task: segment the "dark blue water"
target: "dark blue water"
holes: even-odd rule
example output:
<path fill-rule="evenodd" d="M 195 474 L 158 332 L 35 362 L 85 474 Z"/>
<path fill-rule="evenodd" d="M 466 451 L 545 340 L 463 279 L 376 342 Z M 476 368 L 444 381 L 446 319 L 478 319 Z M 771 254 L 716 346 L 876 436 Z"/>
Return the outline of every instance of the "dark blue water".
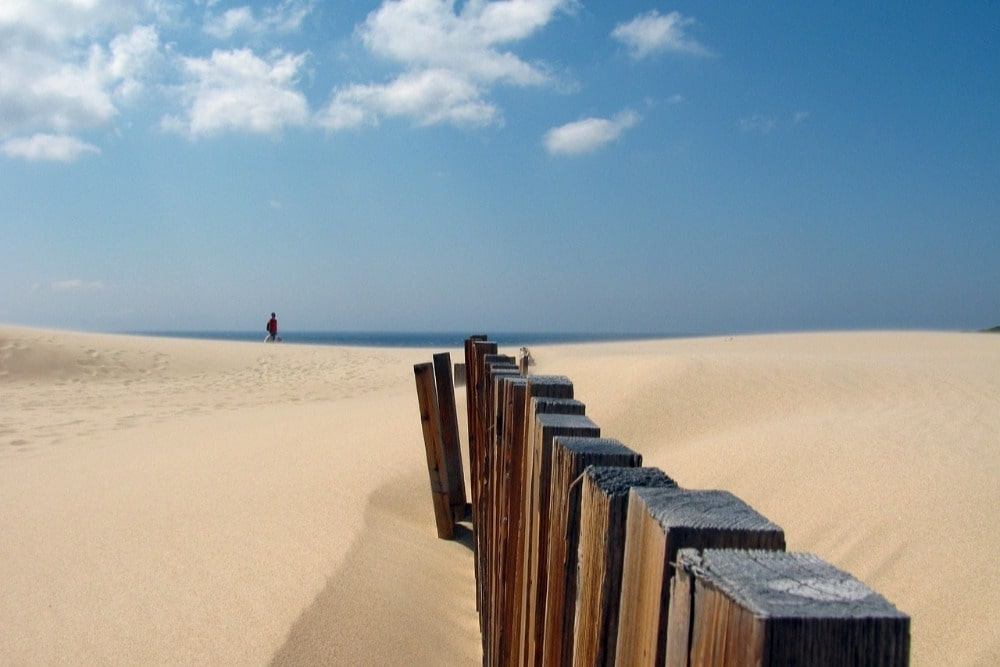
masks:
<path fill-rule="evenodd" d="M 376 347 L 428 347 L 461 348 L 469 336 L 478 333 L 484 333 L 493 341 L 505 346 L 523 346 L 543 344 L 577 343 L 637 340 L 683 337 L 678 334 L 646 334 L 554 333 L 510 332 L 506 333 L 470 332 L 309 332 L 281 331 L 280 335 L 285 343 L 324 345 L 338 345 Z M 229 341 L 263 341 L 266 334 L 262 332 L 238 331 L 141 331 L 129 333 L 141 335 Z"/>

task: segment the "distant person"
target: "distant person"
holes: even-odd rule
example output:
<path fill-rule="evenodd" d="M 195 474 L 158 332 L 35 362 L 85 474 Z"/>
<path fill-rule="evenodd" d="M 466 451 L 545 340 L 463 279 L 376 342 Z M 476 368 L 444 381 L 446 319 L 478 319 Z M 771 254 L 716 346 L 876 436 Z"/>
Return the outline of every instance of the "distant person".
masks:
<path fill-rule="evenodd" d="M 276 314 L 272 311 L 270 319 L 267 323 L 266 328 L 268 335 L 265 342 L 274 342 L 279 340 L 277 335 L 278 331 L 278 323 L 276 318 Z"/>

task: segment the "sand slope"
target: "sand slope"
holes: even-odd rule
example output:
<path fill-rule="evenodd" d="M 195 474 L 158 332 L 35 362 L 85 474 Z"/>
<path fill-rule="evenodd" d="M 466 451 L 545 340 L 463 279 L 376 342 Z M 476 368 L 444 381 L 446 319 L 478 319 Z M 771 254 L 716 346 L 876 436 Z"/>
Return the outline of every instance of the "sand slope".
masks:
<path fill-rule="evenodd" d="M 193 341 L 66 333 L 0 326 L 0 660 L 1 664 L 481 664 L 469 540 L 436 540 L 411 366 L 440 350 L 395 350 Z M 953 333 L 837 333 L 536 347 L 533 372 L 567 374 L 605 435 L 621 439 L 688 487 L 729 489 L 785 527 L 791 549 L 814 551 L 865 580 L 913 617 L 913 665 L 1000 664 L 1000 641 L 990 618 L 1000 599 L 996 560 L 1000 511 L 1000 336 Z"/>
<path fill-rule="evenodd" d="M 467 546 L 435 540 L 411 365 L 431 352 L 204 342 L 68 334 L 4 328 L 0 334 L 0 599 L 0 664 L 397 664 L 411 658 L 418 664 L 475 664 L 480 660 L 473 577 Z"/>
<path fill-rule="evenodd" d="M 1000 513 L 1000 337 L 986 334 L 932 333 L 839 333 L 725 338 L 607 345 L 585 351 L 567 347 L 537 352 L 539 372 L 566 371 L 603 434 L 617 437 L 644 455 L 646 464 L 662 467 L 682 485 L 692 488 L 721 488 L 734 492 L 785 529 L 790 550 L 812 551 L 870 584 L 912 617 L 912 665 L 1000 664 L 1000 634 L 991 618 L 1000 601 L 999 537 Z"/>

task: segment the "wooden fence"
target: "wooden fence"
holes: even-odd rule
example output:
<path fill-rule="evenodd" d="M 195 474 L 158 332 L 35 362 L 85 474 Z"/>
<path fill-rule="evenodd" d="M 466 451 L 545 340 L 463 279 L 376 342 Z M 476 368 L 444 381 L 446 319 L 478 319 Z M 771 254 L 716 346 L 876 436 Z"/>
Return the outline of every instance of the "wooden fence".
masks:
<path fill-rule="evenodd" d="M 911 619 L 859 580 L 810 554 L 786 553 L 784 530 L 726 491 L 681 489 L 662 469 L 642 467 L 642 456 L 617 440 L 602 435 L 565 376 L 526 375 L 527 365 L 499 352 L 496 343 L 475 335 L 464 343 L 471 500 L 465 498 L 450 359 L 446 353 L 414 368 L 439 538 L 452 538 L 456 521 L 471 517 L 477 602 L 485 666 L 636 665 L 908 665 Z"/>

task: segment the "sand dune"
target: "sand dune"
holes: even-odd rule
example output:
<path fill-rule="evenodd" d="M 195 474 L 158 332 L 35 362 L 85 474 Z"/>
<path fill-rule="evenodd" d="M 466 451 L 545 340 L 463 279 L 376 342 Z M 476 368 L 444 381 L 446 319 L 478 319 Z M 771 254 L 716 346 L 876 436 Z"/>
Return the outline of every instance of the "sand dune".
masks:
<path fill-rule="evenodd" d="M 603 346 L 599 349 L 554 348 L 538 354 L 540 370 L 565 368 L 602 432 L 617 437 L 644 455 L 646 464 L 662 467 L 682 485 L 692 488 L 721 488 L 734 492 L 785 529 L 790 550 L 812 551 L 867 582 L 912 617 L 912 665 L 1000 664 L 1000 640 L 990 615 L 1000 600 L 1000 578 L 996 564 L 1000 543 L 995 529 L 1000 515 L 1000 337 L 983 334 L 935 333 L 841 333 L 724 338 Z"/>
<path fill-rule="evenodd" d="M 469 540 L 436 540 L 411 367 L 439 350 L 345 348 L 140 338 L 0 327 L 0 664 L 481 664 Z M 690 488 L 728 488 L 785 528 L 792 549 L 813 551 L 867 581 L 913 617 L 913 665 L 999 663 L 1000 643 L 990 617 L 1000 600 L 996 565 L 1000 434 L 1000 336 L 948 333 L 840 333 L 680 340 L 536 347 L 534 372 L 566 374 L 606 436 L 617 437 Z"/>

